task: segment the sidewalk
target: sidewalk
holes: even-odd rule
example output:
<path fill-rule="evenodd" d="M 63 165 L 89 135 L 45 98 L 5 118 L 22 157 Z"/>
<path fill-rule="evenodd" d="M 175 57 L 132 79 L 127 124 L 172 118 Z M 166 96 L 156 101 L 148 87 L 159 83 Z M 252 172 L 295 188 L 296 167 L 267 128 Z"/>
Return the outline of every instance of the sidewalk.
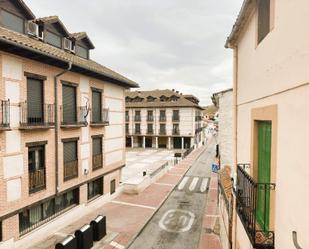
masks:
<path fill-rule="evenodd" d="M 163 176 L 157 181 L 149 186 L 141 193 L 137 195 L 121 194 L 110 202 L 92 211 L 88 214 L 80 217 L 77 222 L 71 224 L 62 229 L 55 231 L 54 235 L 44 239 L 35 245 L 27 248 L 38 249 L 54 249 L 56 243 L 63 240 L 68 234 L 72 234 L 76 230 L 85 224 L 87 224 L 99 214 L 105 215 L 107 219 L 107 236 L 101 241 L 95 244 L 94 248 L 105 248 L 107 249 L 116 248 L 120 249 L 125 247 L 134 237 L 147 222 L 164 201 L 172 190 L 192 164 L 204 150 L 204 146 L 195 150 L 177 165 L 172 168 Z"/>

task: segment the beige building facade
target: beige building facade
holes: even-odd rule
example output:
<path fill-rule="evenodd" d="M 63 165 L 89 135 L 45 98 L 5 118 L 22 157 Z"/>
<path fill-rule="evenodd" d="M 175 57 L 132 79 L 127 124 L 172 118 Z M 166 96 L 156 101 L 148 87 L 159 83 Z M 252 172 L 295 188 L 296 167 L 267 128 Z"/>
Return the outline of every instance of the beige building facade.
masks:
<path fill-rule="evenodd" d="M 234 220 L 234 235 L 233 242 L 234 248 L 240 249 L 261 248 L 277 248 L 281 249 L 302 248 L 309 248 L 309 240 L 307 235 L 309 230 L 309 217 L 306 212 L 309 199 L 306 191 L 309 187 L 306 147 L 309 136 L 307 129 L 309 122 L 307 111 L 309 107 L 309 74 L 307 67 L 309 61 L 308 50 L 309 34 L 304 28 L 304 24 L 308 22 L 308 1 L 304 0 L 289 1 L 273 0 L 249 1 L 245 0 L 240 13 L 225 46 L 234 50 L 234 120 L 235 170 L 237 174 L 235 187 L 236 209 Z"/>
<path fill-rule="evenodd" d="M 52 227 L 65 225 L 76 212 L 117 192 L 122 168 L 125 164 L 125 89 L 138 86 L 137 84 L 89 59 L 93 44 L 85 33 L 69 34 L 58 17 L 36 18 L 23 1 L 2 1 L 0 5 L 1 9 L 0 38 L 0 97 L 1 101 L 0 124 L 0 248 L 22 248 L 23 241 L 30 241 L 41 233 L 48 234 L 52 232 Z M 70 48 L 65 43 L 69 41 Z M 32 31 L 39 31 L 34 35 Z"/>

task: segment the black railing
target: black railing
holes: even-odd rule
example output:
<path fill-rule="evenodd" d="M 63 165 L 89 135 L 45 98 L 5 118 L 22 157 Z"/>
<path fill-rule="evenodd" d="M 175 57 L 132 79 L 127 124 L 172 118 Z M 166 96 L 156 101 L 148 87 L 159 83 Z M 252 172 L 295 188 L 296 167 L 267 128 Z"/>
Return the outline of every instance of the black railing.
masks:
<path fill-rule="evenodd" d="M 141 121 L 141 116 L 140 115 L 136 115 L 134 118 L 135 121 Z"/>
<path fill-rule="evenodd" d="M 71 179 L 74 178 L 78 177 L 78 160 L 73 160 L 75 161 L 65 162 L 64 163 L 64 180 L 66 181 Z"/>
<path fill-rule="evenodd" d="M 69 109 L 71 109 L 71 107 L 60 106 L 61 114 L 61 125 L 64 126 L 87 126 L 87 117 L 89 113 L 89 110 L 87 106 L 80 106 L 73 110 L 73 113 L 69 112 Z"/>
<path fill-rule="evenodd" d="M 267 227 L 263 226 L 257 222 L 258 191 L 262 191 L 265 193 L 258 198 L 264 197 L 264 200 L 258 200 L 265 204 L 263 212 L 266 213 L 267 206 L 266 205 L 270 203 L 265 198 L 269 198 L 270 191 L 275 189 L 275 183 L 258 183 L 246 172 L 245 167 L 248 167 L 248 164 L 242 164 L 237 166 L 237 173 L 236 198 L 236 209 L 239 216 L 254 248 L 259 249 L 274 249 L 274 244 L 275 236 L 274 231 L 268 231 Z M 267 217 L 264 216 L 264 220 L 263 224 L 266 224 Z"/>
<path fill-rule="evenodd" d="M 161 122 L 165 122 L 166 120 L 166 116 L 159 116 L 159 121 Z"/>
<path fill-rule="evenodd" d="M 154 116 L 150 115 L 147 116 L 147 121 L 153 122 L 154 120 Z"/>
<path fill-rule="evenodd" d="M 42 126 L 46 127 L 53 126 L 55 123 L 55 115 L 54 104 L 44 104 L 36 106 L 29 106 L 27 102 L 22 102 L 24 103 L 20 103 L 20 126 L 23 127 L 35 127 Z"/>
<path fill-rule="evenodd" d="M 29 192 L 32 193 L 36 192 L 45 188 L 46 187 L 45 174 L 45 170 L 44 168 L 42 169 L 35 170 L 33 171 L 29 171 Z"/>
<path fill-rule="evenodd" d="M 10 125 L 10 101 L 8 100 L 1 100 L 0 118 L 0 128 L 8 128 Z"/>
<path fill-rule="evenodd" d="M 94 115 L 93 111 L 92 113 L 91 118 L 91 124 L 94 125 L 108 125 L 109 123 L 109 109 L 105 108 L 102 108 L 101 110 L 101 114 L 99 115 Z"/>

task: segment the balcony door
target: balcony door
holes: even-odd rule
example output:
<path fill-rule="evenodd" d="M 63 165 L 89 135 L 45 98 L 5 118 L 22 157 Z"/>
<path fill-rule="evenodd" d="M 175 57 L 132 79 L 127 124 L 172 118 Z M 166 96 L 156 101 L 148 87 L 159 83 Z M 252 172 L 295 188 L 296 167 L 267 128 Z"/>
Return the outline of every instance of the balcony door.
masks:
<path fill-rule="evenodd" d="M 39 124 L 44 123 L 43 110 L 43 81 L 41 80 L 29 78 L 27 80 L 27 120 L 28 124 Z"/>
<path fill-rule="evenodd" d="M 77 120 L 76 93 L 76 87 L 68 85 L 63 85 L 63 122 L 68 124 L 73 123 L 75 123 Z"/>
<path fill-rule="evenodd" d="M 267 122 L 263 121 L 258 123 L 258 183 L 270 183 L 271 171 L 271 143 L 272 127 L 271 122 Z M 258 185 L 257 192 L 257 209 L 256 211 L 257 221 L 263 231 L 268 231 L 269 227 L 269 221 L 270 199 L 270 189 L 266 185 L 260 184 L 262 185 Z"/>
<path fill-rule="evenodd" d="M 102 116 L 101 118 L 102 113 L 101 104 L 102 103 L 101 96 L 101 92 L 97 91 L 92 91 L 92 122 L 96 123 L 100 123 L 102 120 Z"/>

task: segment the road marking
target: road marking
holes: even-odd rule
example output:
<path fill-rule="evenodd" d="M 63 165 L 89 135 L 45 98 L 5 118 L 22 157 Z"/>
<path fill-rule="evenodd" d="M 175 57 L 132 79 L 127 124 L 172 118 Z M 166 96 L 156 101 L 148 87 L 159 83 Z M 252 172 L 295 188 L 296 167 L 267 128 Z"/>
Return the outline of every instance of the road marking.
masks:
<path fill-rule="evenodd" d="M 150 209 L 155 210 L 156 208 L 154 207 L 143 205 L 136 204 L 124 202 L 118 201 L 111 201 L 112 203 L 124 205 L 138 207 Z"/>
<path fill-rule="evenodd" d="M 159 223 L 159 227 L 164 230 L 170 232 L 186 232 L 190 230 L 193 224 L 195 217 L 194 213 L 188 211 L 177 209 L 172 209 L 165 212 L 165 213 L 162 217 Z"/>
<path fill-rule="evenodd" d="M 198 177 L 194 177 L 189 187 L 189 190 L 192 191 L 194 190 L 199 179 Z"/>
<path fill-rule="evenodd" d="M 204 179 L 203 179 L 200 189 L 201 192 L 205 192 L 207 189 L 208 182 L 208 178 Z"/>
<path fill-rule="evenodd" d="M 186 184 L 189 179 L 189 177 L 184 177 L 180 184 L 178 186 L 178 190 L 182 190 Z"/>
<path fill-rule="evenodd" d="M 109 244 L 112 246 L 118 249 L 123 249 L 126 248 L 122 245 L 116 242 L 113 241 Z"/>
<path fill-rule="evenodd" d="M 163 183 L 155 182 L 154 184 L 158 185 L 169 186 L 175 186 L 175 184 L 171 184 Z"/>

